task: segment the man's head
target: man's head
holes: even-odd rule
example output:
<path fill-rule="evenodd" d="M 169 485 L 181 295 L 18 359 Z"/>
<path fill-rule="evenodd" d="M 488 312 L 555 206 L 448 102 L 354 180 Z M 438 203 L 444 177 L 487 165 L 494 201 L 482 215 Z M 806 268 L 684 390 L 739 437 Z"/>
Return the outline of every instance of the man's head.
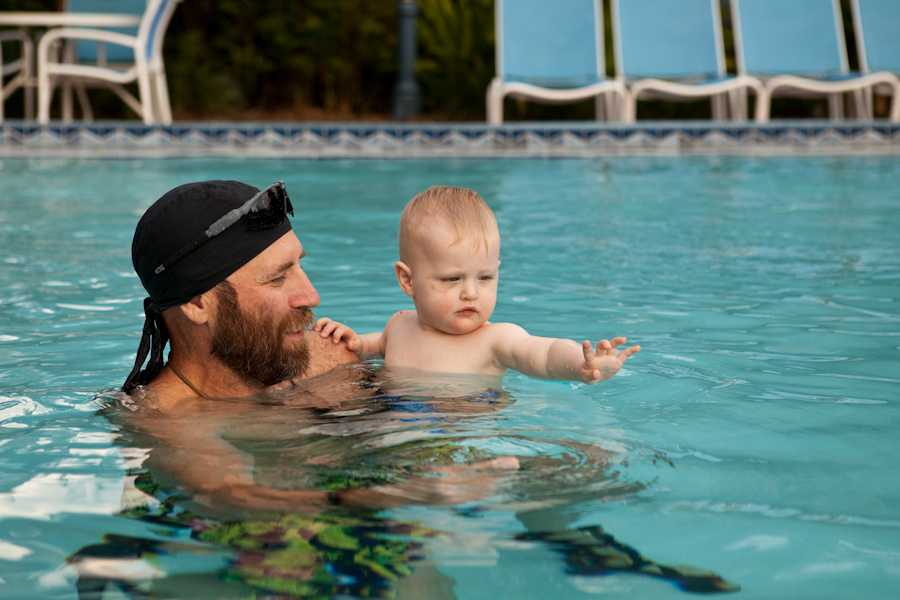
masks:
<path fill-rule="evenodd" d="M 282 183 L 274 184 L 261 193 L 256 188 L 232 181 L 209 181 L 183 185 L 169 192 L 148 209 L 137 226 L 132 248 L 134 266 L 150 296 L 145 302 L 147 321 L 135 368 L 124 386 L 126 391 L 153 379 L 162 367 L 162 354 L 168 335 L 167 323 L 192 324 L 212 337 L 228 337 L 221 325 L 230 324 L 234 332 L 234 318 L 252 320 L 258 326 L 278 328 L 294 317 L 287 317 L 294 309 L 317 305 L 318 297 L 297 263 L 303 251 L 284 213 L 292 210 Z M 227 280 L 231 284 L 236 310 L 218 319 L 216 297 L 221 294 L 218 286 Z M 151 344 L 153 348 L 147 370 L 138 373 Z M 264 376 L 254 380 L 252 375 L 237 372 L 244 380 L 261 382 Z M 197 334 L 181 336 L 190 346 Z M 179 311 L 179 319 L 173 320 L 173 311 Z M 281 346 L 296 350 L 287 341 Z M 291 328 L 309 317 L 302 316 Z M 187 354 L 197 348 L 185 348 Z"/>
<path fill-rule="evenodd" d="M 467 334 L 487 322 L 495 306 L 497 289 L 500 245 L 499 231 L 493 213 L 476 192 L 463 188 L 434 186 L 414 197 L 402 212 L 400 226 L 400 262 L 396 263 L 395 270 L 401 287 L 414 301 L 420 322 L 423 326 L 452 334 Z"/>

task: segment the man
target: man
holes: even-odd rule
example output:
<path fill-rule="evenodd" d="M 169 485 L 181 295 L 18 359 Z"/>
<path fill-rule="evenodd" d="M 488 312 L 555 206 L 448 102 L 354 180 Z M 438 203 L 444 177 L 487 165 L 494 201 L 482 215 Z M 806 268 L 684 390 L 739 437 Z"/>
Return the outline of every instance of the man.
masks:
<path fill-rule="evenodd" d="M 280 510 L 338 502 L 352 504 L 431 503 L 464 501 L 488 493 L 494 478 L 484 471 L 517 468 L 517 460 L 507 457 L 467 467 L 443 469 L 444 478 L 411 479 L 405 486 L 345 490 L 338 494 L 307 490 L 286 490 L 257 485 L 253 457 L 224 439 L 243 435 L 269 440 L 288 412 L 296 419 L 296 410 L 281 411 L 257 402 L 216 402 L 216 398 L 250 397 L 273 388 L 283 389 L 301 383 L 296 395 L 282 393 L 277 401 L 319 409 L 374 392 L 358 385 L 359 370 L 334 368 L 358 360 L 354 353 L 308 330 L 320 298 L 299 264 L 305 253 L 286 216 L 294 211 L 282 181 L 261 190 L 233 181 L 207 181 L 179 186 L 163 196 L 146 211 L 136 229 L 132 247 L 133 265 L 150 297 L 144 300 L 146 321 L 135 365 L 123 387 L 125 405 L 132 409 L 121 414 L 126 429 L 148 433 L 151 452 L 144 464 L 162 480 L 190 491 L 195 500 L 207 505 Z M 163 357 L 167 341 L 172 340 L 167 363 Z M 334 378 L 315 377 L 332 370 Z"/>
<path fill-rule="evenodd" d="M 286 216 L 294 213 L 282 181 L 260 190 L 235 181 L 209 181 L 182 185 L 167 193 L 148 209 L 137 226 L 132 247 L 133 265 L 150 297 L 145 300 L 146 323 L 134 370 L 123 385 L 127 394 L 141 386 L 165 406 L 190 397 L 247 397 L 276 384 L 323 373 L 340 364 L 357 361 L 356 354 L 306 331 L 313 321 L 312 307 L 318 306 L 319 296 L 298 263 L 305 253 Z M 167 339 L 172 341 L 167 364 L 162 361 Z M 144 371 L 140 371 L 148 352 L 151 360 Z"/>

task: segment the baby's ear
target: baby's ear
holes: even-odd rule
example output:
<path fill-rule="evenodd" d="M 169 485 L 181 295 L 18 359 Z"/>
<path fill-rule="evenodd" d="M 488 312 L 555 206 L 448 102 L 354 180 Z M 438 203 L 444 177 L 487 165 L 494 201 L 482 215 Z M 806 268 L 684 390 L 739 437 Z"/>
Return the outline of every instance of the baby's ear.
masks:
<path fill-rule="evenodd" d="M 401 261 L 395 262 L 395 272 L 401 289 L 410 297 L 414 297 L 412 282 L 411 280 L 412 276 L 410 267 L 405 263 Z"/>

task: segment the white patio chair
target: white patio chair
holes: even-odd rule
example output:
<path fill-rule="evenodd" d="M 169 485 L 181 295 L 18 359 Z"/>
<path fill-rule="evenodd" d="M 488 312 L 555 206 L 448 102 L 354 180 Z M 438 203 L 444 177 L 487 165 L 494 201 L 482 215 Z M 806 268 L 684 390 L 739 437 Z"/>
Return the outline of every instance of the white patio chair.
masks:
<path fill-rule="evenodd" d="M 631 123 L 636 119 L 637 100 L 690 101 L 710 97 L 713 120 L 733 119 L 742 121 L 747 119 L 747 90 L 757 94 L 756 121 L 761 122 L 767 120 L 758 107 L 763 104 L 767 105 L 765 88 L 757 78 L 745 75 L 729 76 L 726 70 L 720 13 L 719 0 L 612 0 L 611 6 L 617 78 L 628 84 L 630 99 L 625 108 L 624 120 Z"/>
<path fill-rule="evenodd" d="M 144 120 L 145 124 L 163 123 L 170 124 L 172 120 L 162 54 L 162 42 L 171 17 L 179 0 L 148 0 L 135 36 L 107 30 L 80 28 L 63 28 L 51 29 L 42 37 L 38 47 L 38 121 L 43 124 L 49 123 L 51 103 L 54 87 L 59 84 L 83 85 L 110 89 Z M 75 44 L 65 44 L 63 61 L 58 60 L 59 44 L 64 41 L 92 41 L 97 43 L 96 64 L 83 64 L 75 60 Z M 108 58 L 112 52 L 129 51 L 134 56 L 129 63 L 109 63 Z M 139 100 L 124 88 L 124 84 L 137 83 Z M 86 120 L 90 120 L 89 108 L 85 113 Z M 89 106 L 84 97 L 82 107 Z M 122 48 L 113 50 L 114 45 Z"/>
<path fill-rule="evenodd" d="M 496 74 L 486 93 L 487 122 L 497 126 L 503 122 L 503 101 L 506 96 L 546 104 L 567 104 L 596 97 L 597 118 L 615 118 L 628 92 L 620 82 L 607 79 L 605 74 L 603 13 L 599 0 L 496 0 Z"/>
<path fill-rule="evenodd" d="M 856 118 L 869 118 L 864 94 L 869 93 L 873 85 L 884 85 L 893 90 L 894 104 L 890 120 L 900 121 L 900 80 L 890 72 L 855 74 L 849 71 L 839 0 L 731 0 L 735 47 L 739 73 L 751 74 L 764 80 L 769 97 L 827 98 L 829 102 L 829 117 L 835 121 L 844 117 L 844 93 L 853 93 Z M 764 107 L 768 118 L 771 105 L 768 101 Z M 896 21 L 891 26 L 896 30 Z"/>
<path fill-rule="evenodd" d="M 119 63 L 121 69 L 122 63 L 135 63 L 133 49 L 119 45 L 107 46 L 106 42 L 100 42 L 81 40 L 71 40 L 61 48 L 63 62 L 72 63 L 92 63 L 104 67 L 111 63 Z M 70 13 L 86 13 L 143 15 L 147 7 L 147 0 L 62 0 L 65 12 Z M 65 79 L 60 84 L 62 96 L 62 119 L 65 123 L 73 119 L 72 91 L 76 90 L 84 121 L 93 121 L 92 110 L 83 80 Z M 106 30 L 133 36 L 137 35 L 138 27 L 121 28 L 103 28 Z"/>
<path fill-rule="evenodd" d="M 897 27 L 900 22 L 900 3 L 896 0 L 851 0 L 851 6 L 860 71 L 864 74 L 874 72 L 889 72 L 896 75 L 900 74 L 900 37 L 897 33 Z M 897 87 L 886 84 L 876 84 L 875 89 L 882 94 L 893 96 L 889 118 L 893 121 L 900 121 L 900 99 Z M 871 93 L 867 93 L 865 98 L 867 115 L 874 116 Z"/>
<path fill-rule="evenodd" d="M 31 77 L 31 66 L 33 62 L 33 43 L 25 31 L 19 29 L 0 32 L 0 122 L 4 121 L 4 103 L 19 87 L 25 88 L 25 118 L 33 117 L 33 91 L 27 84 Z M 4 58 L 3 43 L 8 43 L 15 42 L 20 45 L 19 58 L 7 62 Z M 13 76 L 9 81 L 5 83 L 8 76 Z"/>

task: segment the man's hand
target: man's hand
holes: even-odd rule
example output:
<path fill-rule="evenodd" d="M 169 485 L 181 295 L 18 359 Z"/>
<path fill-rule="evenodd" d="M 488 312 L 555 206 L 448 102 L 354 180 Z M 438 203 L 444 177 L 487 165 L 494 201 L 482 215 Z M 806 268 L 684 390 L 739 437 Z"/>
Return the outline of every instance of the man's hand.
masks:
<path fill-rule="evenodd" d="M 346 343 L 346 348 L 358 354 L 362 347 L 360 336 L 347 326 L 323 316 L 314 323 L 313 330 L 319 332 L 322 338 L 327 338 L 331 335 L 333 343 L 337 344 L 343 339 Z"/>
<path fill-rule="evenodd" d="M 600 340 L 597 345 L 595 353 L 589 340 L 585 340 L 582 344 L 584 359 L 584 363 L 580 370 L 581 381 L 590 385 L 613 377 L 622 367 L 625 361 L 631 356 L 640 351 L 640 346 L 633 346 L 616 353 L 617 348 L 627 342 L 626 337 L 617 337 L 610 340 Z"/>

